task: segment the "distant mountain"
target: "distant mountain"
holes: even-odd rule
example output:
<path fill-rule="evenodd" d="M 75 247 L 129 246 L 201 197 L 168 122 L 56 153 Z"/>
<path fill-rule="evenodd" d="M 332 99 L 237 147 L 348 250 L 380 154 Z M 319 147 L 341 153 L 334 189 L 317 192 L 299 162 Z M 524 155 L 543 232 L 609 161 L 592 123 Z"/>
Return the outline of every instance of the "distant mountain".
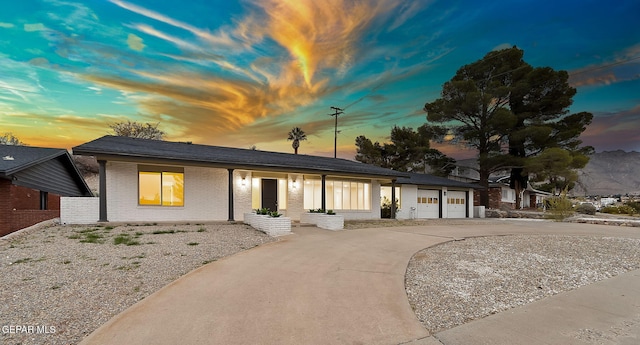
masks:
<path fill-rule="evenodd" d="M 606 151 L 594 154 L 590 157 L 590 161 L 585 168 L 579 171 L 579 178 L 580 184 L 585 187 L 577 186 L 572 192 L 573 195 L 611 195 L 640 194 L 640 152 L 627 152 L 620 150 L 615 151 Z"/>
<path fill-rule="evenodd" d="M 622 195 L 629 194 L 640 195 L 640 152 L 627 152 L 620 150 L 615 151 L 606 151 L 593 154 L 587 166 L 579 171 L 579 184 L 569 193 L 575 196 L 590 195 Z M 462 176 L 477 179 L 479 177 L 476 171 L 465 167 L 474 167 L 478 165 L 475 159 L 465 159 L 457 162 L 459 169 L 453 173 Z M 508 175 L 508 172 L 503 172 L 497 175 Z"/>

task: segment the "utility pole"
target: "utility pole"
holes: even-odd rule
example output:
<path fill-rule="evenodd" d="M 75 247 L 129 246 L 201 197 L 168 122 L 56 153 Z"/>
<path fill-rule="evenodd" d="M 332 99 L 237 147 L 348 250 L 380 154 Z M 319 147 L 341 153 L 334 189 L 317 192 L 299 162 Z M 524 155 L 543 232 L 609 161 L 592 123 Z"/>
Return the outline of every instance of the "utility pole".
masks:
<path fill-rule="evenodd" d="M 335 118 L 334 138 L 334 158 L 337 158 L 337 136 L 338 132 L 337 127 L 338 116 L 343 113 L 343 109 L 336 107 L 329 107 L 334 110 L 334 114 L 327 114 L 330 116 L 334 116 Z"/>

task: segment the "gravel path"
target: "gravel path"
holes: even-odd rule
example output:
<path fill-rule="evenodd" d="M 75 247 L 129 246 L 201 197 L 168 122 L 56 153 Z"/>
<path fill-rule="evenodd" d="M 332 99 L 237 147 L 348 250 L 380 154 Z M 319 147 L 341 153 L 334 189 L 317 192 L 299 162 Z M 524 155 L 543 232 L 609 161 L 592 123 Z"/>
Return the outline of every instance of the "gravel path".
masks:
<path fill-rule="evenodd" d="M 486 316 L 617 275 L 640 267 L 640 239 L 543 235 L 515 235 L 509 236 L 468 238 L 462 241 L 449 242 L 422 250 L 414 255 L 406 270 L 405 285 L 409 301 L 420 322 L 433 334 Z"/>
<path fill-rule="evenodd" d="M 0 279 L 0 328 L 0 344 L 76 344 L 84 337 L 117 314 L 186 273 L 209 262 L 275 240 L 245 225 L 211 224 L 205 225 L 164 225 L 100 227 L 55 226 L 13 235 L 9 240 L 0 240 L 0 264 L 2 275 Z"/>

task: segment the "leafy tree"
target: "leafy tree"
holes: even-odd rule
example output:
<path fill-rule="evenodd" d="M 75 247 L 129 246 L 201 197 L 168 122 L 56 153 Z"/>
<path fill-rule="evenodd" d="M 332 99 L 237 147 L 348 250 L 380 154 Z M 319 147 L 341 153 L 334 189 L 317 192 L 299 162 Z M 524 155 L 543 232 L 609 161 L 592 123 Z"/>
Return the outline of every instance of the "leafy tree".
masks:
<path fill-rule="evenodd" d="M 568 114 L 568 108 L 576 91 L 567 84 L 568 74 L 564 71 L 555 71 L 548 67 L 534 68 L 523 60 L 524 51 L 514 48 L 491 52 L 482 59 L 460 68 L 452 79 L 444 84 L 440 98 L 424 106 L 428 122 L 439 123 L 438 127 L 452 137 L 454 142 L 463 143 L 478 150 L 478 169 L 481 185 L 487 188 L 489 175 L 495 171 L 510 169 L 512 186 L 516 189 L 518 206 L 521 191 L 526 187 L 528 177 L 527 160 L 542 153 L 545 149 L 555 147 L 570 151 L 572 156 L 583 155 L 576 162 L 583 161 L 593 148 L 580 146 L 581 142 L 578 138 L 591 121 L 592 115 L 588 113 Z M 488 189 L 480 190 L 481 205 L 488 205 Z"/>
<path fill-rule="evenodd" d="M 419 172 L 424 172 L 431 166 L 432 173 L 442 176 L 447 175 L 456 167 L 452 164 L 456 161 L 446 156 L 439 151 L 430 147 L 430 141 L 434 134 L 431 131 L 430 127 L 423 125 L 415 131 L 409 127 L 401 127 L 395 126 L 392 128 L 390 137 L 391 143 L 380 144 L 379 142 L 372 143 L 371 140 L 362 135 L 356 138 L 357 153 L 355 159 L 361 162 L 375 165 L 400 171 Z"/>
<path fill-rule="evenodd" d="M 288 134 L 288 136 L 287 140 L 289 141 L 293 141 L 292 144 L 293 150 L 294 148 L 294 153 L 296 154 L 298 153 L 298 149 L 300 145 L 300 141 L 307 140 L 307 139 L 306 135 L 304 131 L 298 127 L 294 127 Z"/>
<path fill-rule="evenodd" d="M 15 136 L 10 132 L 7 132 L 0 136 L 0 145 L 13 145 L 26 146 L 27 144 L 21 141 Z"/>
<path fill-rule="evenodd" d="M 126 122 L 119 122 L 109 125 L 109 127 L 112 131 L 114 135 L 119 136 L 137 138 L 159 140 L 163 140 L 166 133 L 158 128 L 159 123 L 154 124 L 150 123 L 142 123 L 134 121 L 127 120 Z"/>
<path fill-rule="evenodd" d="M 551 192 L 557 196 L 561 190 L 571 190 L 577 181 L 578 177 L 576 170 L 584 167 L 588 161 L 585 155 L 575 152 L 557 147 L 552 147 L 546 149 L 538 155 L 531 157 L 528 161 L 524 171 L 530 171 L 533 182 L 545 182 L 539 187 L 544 190 Z"/>
<path fill-rule="evenodd" d="M 531 68 L 531 69 L 512 89 L 510 97 L 509 107 L 517 119 L 515 126 L 508 134 L 509 153 L 514 159 L 515 165 L 511 170 L 511 186 L 516 192 L 516 205 L 521 205 L 520 199 L 521 193 L 526 187 L 530 171 L 549 177 L 549 182 L 556 191 L 567 187 L 571 189 L 577 180 L 575 169 L 583 168 L 588 162 L 588 155 L 594 151 L 592 147 L 580 147 L 579 136 L 592 121 L 592 114 L 585 112 L 568 115 L 573 96 L 577 90 L 569 85 L 567 71 L 556 71 L 549 67 Z M 527 158 L 542 155 L 542 160 L 548 160 L 552 157 L 558 158 L 548 171 L 526 169 Z M 561 175 L 564 183 L 558 183 L 557 174 Z M 510 48 L 515 52 L 523 54 L 518 48 Z M 538 169 L 546 166 L 538 164 Z M 564 151 L 563 159 L 559 156 Z M 549 147 L 555 150 L 547 151 Z"/>

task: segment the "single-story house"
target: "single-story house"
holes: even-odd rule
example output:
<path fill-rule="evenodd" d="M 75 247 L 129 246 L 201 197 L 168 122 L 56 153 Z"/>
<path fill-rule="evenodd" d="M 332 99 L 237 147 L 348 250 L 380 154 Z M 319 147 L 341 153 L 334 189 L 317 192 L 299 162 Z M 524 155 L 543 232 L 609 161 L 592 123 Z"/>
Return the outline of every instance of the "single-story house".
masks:
<path fill-rule="evenodd" d="M 184 143 L 113 136 L 105 136 L 73 148 L 74 154 L 96 156 L 99 166 L 99 221 L 131 222 L 166 221 L 190 221 L 243 220 L 243 215 L 255 209 L 265 208 L 282 213 L 294 220 L 299 220 L 302 213 L 312 209 L 332 210 L 348 219 L 375 219 L 380 217 L 380 185 L 393 184 L 400 177 L 406 177 L 404 173 L 343 159 Z"/>
<path fill-rule="evenodd" d="M 426 174 L 420 174 L 412 173 L 407 177 L 398 178 L 397 182 L 398 186 L 396 192 L 399 197 L 400 202 L 397 214 L 397 219 L 436 218 L 464 218 L 473 217 L 473 208 L 474 190 L 480 188 L 479 185 Z"/>
<path fill-rule="evenodd" d="M 383 190 L 389 189 L 388 199 L 400 198 L 394 192 L 405 190 L 410 195 L 410 174 L 343 159 L 184 143 L 111 136 L 105 136 L 73 148 L 74 154 L 95 156 L 99 164 L 99 216 L 97 221 L 132 222 L 174 221 L 196 221 L 243 220 L 244 214 L 260 208 L 275 210 L 294 220 L 300 220 L 301 214 L 313 209 L 333 210 L 347 220 L 360 219 L 379 219 Z M 458 201 L 457 207 L 466 207 L 473 191 L 469 186 L 452 186 L 451 200 Z M 424 186 L 431 186 L 446 194 L 448 185 L 436 186 L 425 182 Z M 467 210 L 452 214 L 469 215 Z M 407 185 L 397 185 L 399 181 L 405 181 Z M 441 182 L 454 183 L 446 179 Z M 416 199 L 405 204 L 416 203 Z"/>
<path fill-rule="evenodd" d="M 67 151 L 63 149 L 8 145 L 0 145 L 0 236 L 4 235 L 49 219 L 60 217 L 60 196 L 90 196 L 91 192 Z"/>

